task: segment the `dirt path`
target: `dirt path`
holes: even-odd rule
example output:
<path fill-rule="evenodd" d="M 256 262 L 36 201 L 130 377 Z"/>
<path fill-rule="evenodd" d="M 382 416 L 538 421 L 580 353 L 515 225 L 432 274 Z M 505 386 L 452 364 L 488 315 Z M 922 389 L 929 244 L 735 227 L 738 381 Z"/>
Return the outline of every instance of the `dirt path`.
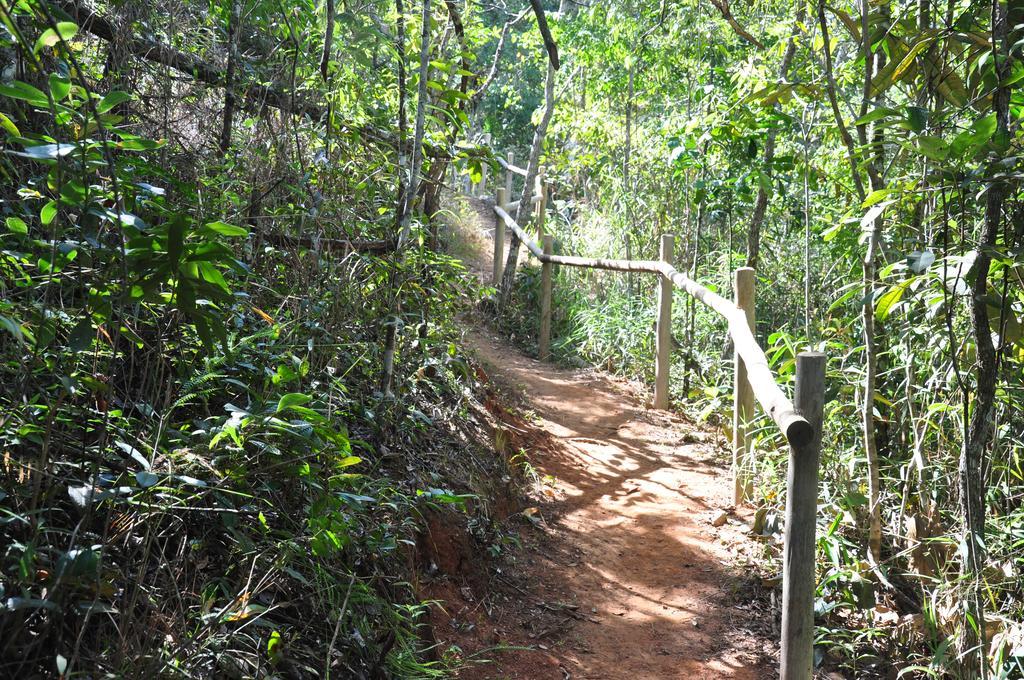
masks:
<path fill-rule="evenodd" d="M 460 677 L 533 680 L 575 678 L 649 680 L 676 678 L 765 678 L 773 676 L 775 647 L 765 604 L 750 601 L 750 576 L 737 567 L 735 549 L 746 544 L 743 519 L 732 515 L 723 526 L 714 527 L 711 520 L 729 508 L 730 484 L 720 435 L 702 430 L 670 413 L 647 409 L 642 391 L 594 371 L 566 370 L 525 357 L 491 332 L 472 329 L 467 337 L 492 380 L 523 395 L 522 411 L 533 413 L 508 425 L 542 479 L 542 503 L 526 512 L 540 527 L 524 533 L 527 544 L 513 566 L 515 574 L 494 576 L 507 595 L 489 603 L 485 626 L 494 643 L 532 648 L 488 653 L 493 663 L 468 668 Z M 467 259 L 473 269 L 488 264 L 482 253 Z"/>

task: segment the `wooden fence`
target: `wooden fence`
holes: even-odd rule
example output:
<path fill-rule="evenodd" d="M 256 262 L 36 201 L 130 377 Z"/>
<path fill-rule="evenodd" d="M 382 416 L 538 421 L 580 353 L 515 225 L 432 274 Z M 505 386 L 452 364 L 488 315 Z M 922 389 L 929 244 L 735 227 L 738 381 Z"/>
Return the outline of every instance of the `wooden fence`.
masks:
<path fill-rule="evenodd" d="M 819 352 L 804 352 L 797 355 L 794 398 L 791 402 L 779 385 L 754 335 L 755 303 L 755 273 L 751 267 L 735 270 L 734 302 L 726 299 L 673 268 L 674 235 L 662 235 L 658 260 L 597 259 L 553 254 L 553 236 L 544 233 L 547 187 L 540 172 L 532 199 L 537 205 L 534 218 L 540 245 L 511 216 L 519 202 L 510 203 L 513 174 L 525 176 L 527 171 L 514 165 L 511 158 L 498 160 L 505 170 L 504 185 L 496 189 L 493 279 L 498 286 L 503 274 L 505 227 L 512 231 L 542 264 L 539 336 L 539 359 L 550 360 L 551 303 L 553 266 L 567 266 L 652 274 L 658 276 L 654 408 L 668 409 L 673 292 L 678 288 L 724 317 L 735 348 L 732 466 L 735 504 L 742 504 L 750 495 L 754 455 L 749 434 L 756 400 L 784 434 L 790 446 L 783 560 L 783 607 L 781 637 L 780 677 L 784 680 L 811 680 L 813 672 L 816 506 L 824 397 L 826 356 Z M 469 191 L 479 197 L 486 185 L 486 175 Z"/>

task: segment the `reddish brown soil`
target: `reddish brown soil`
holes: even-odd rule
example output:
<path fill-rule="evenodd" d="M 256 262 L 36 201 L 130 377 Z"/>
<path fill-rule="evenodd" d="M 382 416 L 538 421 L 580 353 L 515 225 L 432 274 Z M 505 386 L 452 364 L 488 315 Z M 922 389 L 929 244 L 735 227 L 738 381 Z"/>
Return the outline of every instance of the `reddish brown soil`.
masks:
<path fill-rule="evenodd" d="M 732 515 L 724 527 L 712 527 L 711 519 L 729 506 L 731 485 L 718 435 L 702 431 L 671 413 L 648 409 L 639 391 L 594 371 L 565 370 L 524 357 L 490 332 L 470 331 L 467 338 L 493 381 L 523 395 L 525 419 L 499 414 L 513 446 L 521 448 L 540 478 L 537 505 L 508 523 L 517 526 L 524 545 L 514 558 L 491 568 L 486 593 L 448 580 L 438 581 L 432 593 L 447 604 L 434 612 L 434 631 L 439 643 L 458 644 L 470 662 L 458 677 L 469 679 L 561 680 L 570 678 L 643 680 L 717 678 L 758 679 L 776 675 L 770 613 L 751 594 L 752 575 L 742 572 L 731 549 L 745 543 L 742 520 Z"/>

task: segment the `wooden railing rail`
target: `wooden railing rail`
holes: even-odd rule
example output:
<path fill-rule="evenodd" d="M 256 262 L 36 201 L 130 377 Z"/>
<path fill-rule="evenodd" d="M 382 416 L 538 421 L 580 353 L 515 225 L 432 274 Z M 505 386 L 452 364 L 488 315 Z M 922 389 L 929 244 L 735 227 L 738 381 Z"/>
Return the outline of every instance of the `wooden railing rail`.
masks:
<path fill-rule="evenodd" d="M 505 169 L 521 176 L 526 177 L 528 173 L 526 169 L 517 166 L 513 164 L 513 158 L 510 152 L 508 159 L 497 157 L 497 162 Z"/>
<path fill-rule="evenodd" d="M 765 354 L 758 344 L 747 322 L 746 312 L 724 298 L 675 269 L 672 265 L 665 261 L 588 258 L 547 254 L 514 220 L 506 210 L 497 204 L 493 210 L 541 263 L 619 271 L 659 274 L 672 283 L 725 318 L 737 352 L 746 368 L 748 381 L 758 402 L 784 434 L 790 444 L 801 446 L 810 441 L 814 433 L 807 419 L 797 413 L 792 403 L 775 380 Z"/>
<path fill-rule="evenodd" d="M 534 219 L 543 247 L 510 215 L 511 175 L 525 171 L 499 159 L 506 171 L 505 186 L 496 190 L 493 275 L 495 286 L 500 284 L 504 259 L 504 227 L 508 227 L 542 264 L 540 314 L 539 359 L 549 360 L 551 317 L 552 270 L 555 265 L 656 274 L 658 279 L 654 408 L 668 408 L 672 291 L 677 287 L 726 319 L 735 348 L 733 443 L 734 502 L 738 505 L 749 497 L 752 457 L 748 428 L 753 417 L 755 399 L 780 429 L 790 445 L 783 570 L 783 611 L 780 677 L 784 680 L 811 680 L 812 674 L 814 628 L 813 609 L 815 586 L 815 527 L 825 372 L 825 355 L 807 351 L 797 355 L 795 397 L 792 402 L 777 382 L 766 357 L 754 335 L 754 270 L 746 267 L 736 270 L 734 303 L 672 267 L 673 234 L 662 235 L 659 260 L 609 259 L 554 255 L 552 235 L 544 234 L 545 184 L 539 180 L 532 201 L 539 202 Z"/>

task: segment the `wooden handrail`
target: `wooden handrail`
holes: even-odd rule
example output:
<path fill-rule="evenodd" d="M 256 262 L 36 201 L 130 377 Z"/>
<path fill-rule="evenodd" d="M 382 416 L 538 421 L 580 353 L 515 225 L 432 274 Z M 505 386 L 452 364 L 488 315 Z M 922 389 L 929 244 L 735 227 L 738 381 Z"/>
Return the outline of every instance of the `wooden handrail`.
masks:
<path fill-rule="evenodd" d="M 517 200 L 504 204 L 506 211 L 512 211 L 516 210 L 521 202 L 521 200 Z M 531 198 L 531 202 L 535 204 L 539 203 L 543 198 L 538 194 L 534 194 Z"/>
<path fill-rule="evenodd" d="M 505 169 L 519 175 L 524 177 L 527 176 L 527 170 L 512 164 L 501 157 L 497 157 L 498 163 Z"/>
<path fill-rule="evenodd" d="M 747 367 L 749 382 L 757 400 L 793 446 L 803 446 L 814 437 L 814 429 L 806 419 L 797 413 L 792 403 L 775 380 L 765 355 L 747 324 L 745 312 L 733 303 L 693 280 L 667 263 L 658 261 L 589 258 L 569 256 L 549 255 L 521 228 L 503 207 L 495 205 L 494 212 L 519 238 L 541 263 L 619 271 L 640 272 L 659 274 L 690 295 L 725 318 L 737 352 Z"/>

